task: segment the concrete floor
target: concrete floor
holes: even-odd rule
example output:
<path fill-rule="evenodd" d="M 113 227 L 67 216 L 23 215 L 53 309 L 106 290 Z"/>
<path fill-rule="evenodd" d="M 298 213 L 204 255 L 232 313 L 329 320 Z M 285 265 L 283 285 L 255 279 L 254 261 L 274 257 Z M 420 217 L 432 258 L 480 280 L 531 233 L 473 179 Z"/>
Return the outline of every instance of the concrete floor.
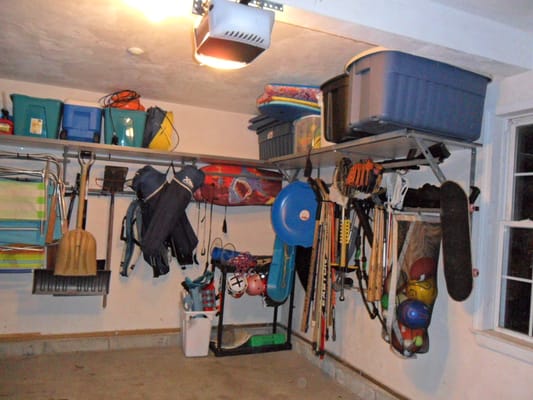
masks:
<path fill-rule="evenodd" d="M 107 400 L 116 399 L 133 400 L 138 399 L 171 400 L 259 400 L 308 400 L 361 399 L 330 378 L 323 372 L 295 351 L 283 351 L 250 355 L 215 357 L 211 352 L 208 357 L 185 358 L 181 347 L 165 347 L 105 351 L 73 352 L 12 357 L 0 359 L 0 399 L 49 400 Z"/>

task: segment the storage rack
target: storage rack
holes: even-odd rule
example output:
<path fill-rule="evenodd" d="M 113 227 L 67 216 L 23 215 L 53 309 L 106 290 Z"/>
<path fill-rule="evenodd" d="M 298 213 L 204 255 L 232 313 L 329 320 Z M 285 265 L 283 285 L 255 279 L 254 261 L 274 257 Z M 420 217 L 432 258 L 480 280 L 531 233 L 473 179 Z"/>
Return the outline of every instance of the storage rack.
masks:
<path fill-rule="evenodd" d="M 447 180 L 429 150 L 430 145 L 441 143 L 447 146 L 450 151 L 470 149 L 470 184 L 473 185 L 475 177 L 476 151 L 480 144 L 411 130 L 400 130 L 366 137 L 312 150 L 309 154 L 304 152 L 274 158 L 267 160 L 261 160 L 200 154 L 163 151 L 142 148 L 124 147 L 112 145 L 43 138 L 44 139 L 10 135 L 0 135 L 0 144 L 17 148 L 18 153 L 26 153 L 31 149 L 59 151 L 63 154 L 64 173 L 69 159 L 76 158 L 79 151 L 95 152 L 96 160 L 130 163 L 149 163 L 153 165 L 167 165 L 171 162 L 182 164 L 227 164 L 272 169 L 277 169 L 286 174 L 289 180 L 293 180 L 301 169 L 305 167 L 308 155 L 314 168 L 332 167 L 342 157 L 362 159 L 371 159 L 377 162 L 385 160 L 395 160 L 397 168 L 424 165 L 429 166 L 439 181 Z M 421 152 L 423 159 L 407 159 L 407 155 L 413 150 Z M 395 165 L 390 163 L 391 168 Z"/>
<path fill-rule="evenodd" d="M 292 348 L 291 340 L 292 330 L 292 319 L 294 299 L 294 284 L 292 285 L 291 292 L 289 296 L 289 306 L 286 330 L 286 339 L 284 343 L 276 344 L 267 344 L 255 347 L 251 346 L 247 343 L 235 348 L 226 348 L 222 347 L 223 332 L 225 328 L 224 321 L 224 315 L 226 291 L 226 284 L 227 274 L 235 271 L 235 267 L 218 263 L 213 263 L 214 267 L 219 269 L 222 275 L 221 279 L 220 298 L 220 309 L 218 315 L 217 333 L 215 341 L 211 341 L 209 347 L 216 356 L 224 356 L 248 354 L 288 350 Z M 271 326 L 273 334 L 277 333 L 278 323 L 278 305 L 273 305 L 273 321 Z M 256 272 L 266 272 L 270 266 L 256 268 Z"/>
<path fill-rule="evenodd" d="M 148 163 L 152 165 L 167 165 L 171 162 L 182 165 L 191 164 L 226 164 L 255 167 L 266 167 L 267 163 L 258 160 L 199 154 L 164 151 L 155 150 L 144 148 L 126 147 L 113 145 L 45 138 L 39 138 L 11 135 L 0 135 L 0 143 L 2 147 L 9 146 L 16 149 L 12 150 L 23 155 L 33 151 L 41 152 L 45 150 L 61 153 L 63 164 L 63 173 L 66 174 L 69 159 L 77 159 L 79 151 L 94 152 L 96 161 L 100 161 L 139 164 Z"/>
<path fill-rule="evenodd" d="M 470 169 L 469 184 L 473 186 L 475 179 L 475 169 L 477 149 L 481 144 L 405 129 L 391 132 L 370 136 L 312 150 L 309 155 L 311 161 L 314 168 L 328 167 L 335 166 L 338 160 L 343 157 L 360 160 L 371 159 L 377 163 L 385 160 L 394 161 L 387 165 L 388 168 L 406 168 L 416 166 L 429 166 L 440 183 L 447 179 L 428 148 L 435 144 L 445 144 L 449 151 L 470 150 Z M 294 170 L 298 171 L 306 166 L 307 153 L 298 153 L 269 159 L 268 163 L 275 166 L 282 171 Z M 418 151 L 423 158 L 406 158 L 413 150 Z"/>

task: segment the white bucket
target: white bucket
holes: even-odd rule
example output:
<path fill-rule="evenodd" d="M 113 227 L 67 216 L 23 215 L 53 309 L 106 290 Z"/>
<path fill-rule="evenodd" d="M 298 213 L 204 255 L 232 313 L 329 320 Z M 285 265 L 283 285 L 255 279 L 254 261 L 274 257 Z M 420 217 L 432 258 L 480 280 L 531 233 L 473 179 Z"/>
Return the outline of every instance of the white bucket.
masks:
<path fill-rule="evenodd" d="M 186 357 L 198 357 L 207 356 L 209 351 L 209 345 L 212 323 L 212 321 L 217 311 L 186 311 L 182 306 L 182 345 L 183 351 Z"/>

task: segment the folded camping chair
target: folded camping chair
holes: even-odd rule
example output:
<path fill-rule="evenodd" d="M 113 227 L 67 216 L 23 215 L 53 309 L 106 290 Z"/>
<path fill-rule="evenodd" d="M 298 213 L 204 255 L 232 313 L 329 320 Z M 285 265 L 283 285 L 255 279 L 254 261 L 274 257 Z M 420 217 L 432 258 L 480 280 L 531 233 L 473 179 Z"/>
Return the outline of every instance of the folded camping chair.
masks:
<path fill-rule="evenodd" d="M 45 244 L 61 237 L 61 223 L 65 218 L 63 198 L 64 186 L 62 179 L 62 165 L 55 156 L 47 154 L 24 154 L 4 151 L 0 151 L 0 261 L 0 272 L 29 272 L 34 269 L 42 268 L 45 264 Z M 52 210 L 52 198 L 58 199 L 56 209 Z M 57 220 L 51 220 L 50 216 L 57 216 Z"/>
<path fill-rule="evenodd" d="M 56 210 L 51 210 L 51 198 L 59 195 L 60 187 L 57 176 L 46 170 L 26 170 L 0 166 L 0 270 L 4 272 L 19 272 L 43 267 L 45 263 L 45 246 L 47 239 L 52 240 L 61 237 L 61 227 L 60 218 L 50 221 L 49 215 L 60 215 L 60 202 L 56 202 Z M 47 235 L 49 222 L 55 224 L 51 229 L 51 236 Z"/>

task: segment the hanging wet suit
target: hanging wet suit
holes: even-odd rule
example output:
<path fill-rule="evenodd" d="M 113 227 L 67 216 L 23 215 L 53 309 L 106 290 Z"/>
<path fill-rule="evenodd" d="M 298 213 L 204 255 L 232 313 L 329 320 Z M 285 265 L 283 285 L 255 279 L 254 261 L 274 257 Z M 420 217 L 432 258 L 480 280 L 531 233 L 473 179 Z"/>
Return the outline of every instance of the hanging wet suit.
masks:
<path fill-rule="evenodd" d="M 169 272 L 168 247 L 181 265 L 193 264 L 193 252 L 198 244 L 198 240 L 185 212 L 194 192 L 204 183 L 204 173 L 193 166 L 186 166 L 176 173 L 172 164 L 173 173 L 171 181 L 167 182 L 168 171 L 164 174 L 159 172 L 150 166 L 145 166 L 137 172 L 133 180 L 133 188 L 137 194 L 138 198 L 142 200 L 141 206 L 143 219 L 141 245 L 144 260 L 153 268 L 154 278 Z"/>

